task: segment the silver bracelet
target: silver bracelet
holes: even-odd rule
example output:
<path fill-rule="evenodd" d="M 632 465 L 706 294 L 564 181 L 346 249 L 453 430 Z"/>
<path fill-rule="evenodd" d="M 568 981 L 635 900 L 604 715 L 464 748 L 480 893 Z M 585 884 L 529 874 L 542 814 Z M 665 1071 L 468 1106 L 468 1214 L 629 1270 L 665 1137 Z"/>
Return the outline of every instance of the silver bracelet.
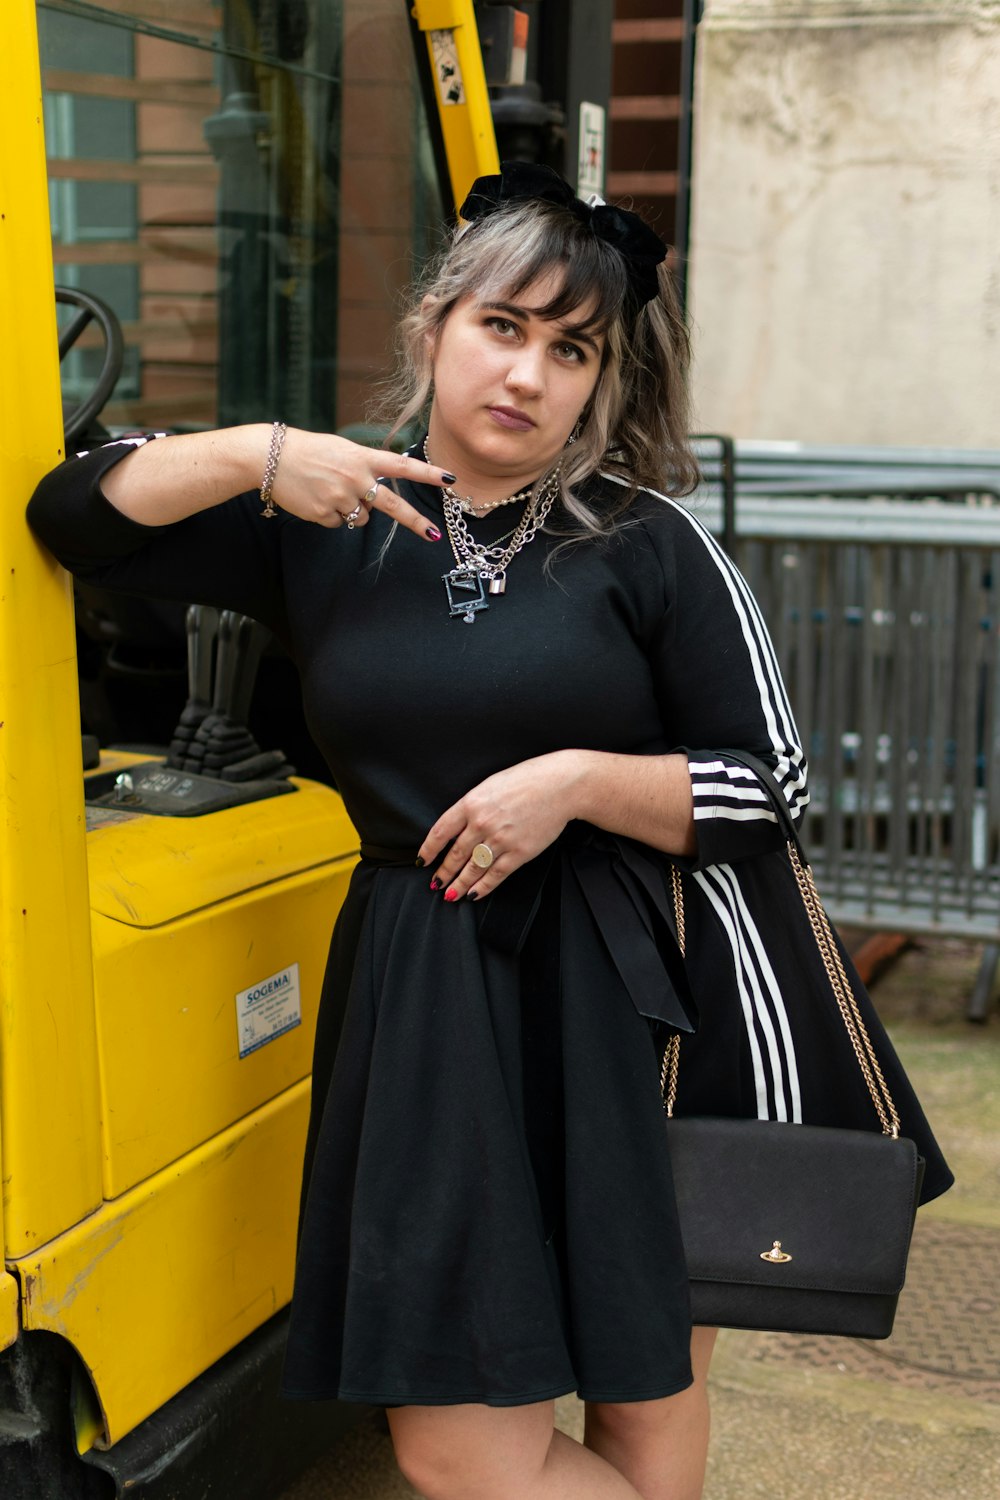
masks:
<path fill-rule="evenodd" d="M 269 451 L 260 489 L 260 497 L 265 507 L 261 513 L 264 517 L 271 518 L 279 513 L 272 500 L 272 488 L 286 432 L 286 424 L 276 420 L 272 425 L 272 431 Z"/>

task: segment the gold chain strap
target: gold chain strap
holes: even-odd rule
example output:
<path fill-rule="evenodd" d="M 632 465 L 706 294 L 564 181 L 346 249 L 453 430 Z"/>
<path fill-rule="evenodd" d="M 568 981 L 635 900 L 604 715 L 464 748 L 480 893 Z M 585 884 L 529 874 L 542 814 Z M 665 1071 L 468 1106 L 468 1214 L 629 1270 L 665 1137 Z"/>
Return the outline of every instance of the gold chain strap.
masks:
<path fill-rule="evenodd" d="M 677 1093 L 680 1039 L 679 1033 L 673 1033 L 664 1051 L 660 1083 L 667 1118 L 672 1118 Z M 680 873 L 676 865 L 671 864 L 673 898 L 678 945 L 681 955 L 685 955 L 686 939 L 683 889 Z"/>
<path fill-rule="evenodd" d="M 794 843 L 789 841 L 787 847 L 790 860 L 818 950 L 854 1052 L 885 1134 L 895 1139 L 899 1136 L 900 1120 L 847 975 L 809 866 L 804 864 Z M 676 1101 L 679 1062 L 680 1036 L 676 1032 L 668 1042 L 664 1052 L 661 1074 L 661 1090 L 667 1117 L 672 1118 Z M 671 865 L 676 927 L 681 955 L 685 953 L 685 935 L 683 891 L 679 869 Z"/>
<path fill-rule="evenodd" d="M 818 948 L 851 1043 L 885 1134 L 898 1139 L 900 1121 L 832 934 L 810 867 L 803 864 L 796 847 L 789 841 L 788 849 L 791 862 Z"/>

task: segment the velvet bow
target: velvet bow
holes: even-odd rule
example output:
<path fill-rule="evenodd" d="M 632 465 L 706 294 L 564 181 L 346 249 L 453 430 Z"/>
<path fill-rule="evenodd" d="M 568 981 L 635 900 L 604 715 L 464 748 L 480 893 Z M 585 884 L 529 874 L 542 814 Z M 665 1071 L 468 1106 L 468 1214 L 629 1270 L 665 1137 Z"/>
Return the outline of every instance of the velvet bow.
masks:
<path fill-rule="evenodd" d="M 658 294 L 657 266 L 666 258 L 667 249 L 657 234 L 635 213 L 603 203 L 591 205 L 578 198 L 562 177 L 551 168 L 538 164 L 511 161 L 502 163 L 500 174 L 477 178 L 460 209 L 460 217 L 471 224 L 510 204 L 527 201 L 547 202 L 569 210 L 599 238 L 617 250 L 624 259 L 630 286 L 638 301 L 645 304 Z"/>

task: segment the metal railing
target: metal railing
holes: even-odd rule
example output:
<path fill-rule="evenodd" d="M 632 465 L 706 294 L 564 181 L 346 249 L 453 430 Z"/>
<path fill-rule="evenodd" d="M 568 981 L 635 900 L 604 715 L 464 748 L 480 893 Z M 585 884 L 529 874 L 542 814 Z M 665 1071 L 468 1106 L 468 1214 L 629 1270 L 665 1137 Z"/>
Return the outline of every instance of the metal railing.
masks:
<path fill-rule="evenodd" d="M 929 449 L 818 446 L 791 442 L 736 441 L 705 436 L 693 439 L 708 485 L 724 480 L 726 467 L 731 468 L 741 497 L 758 494 L 776 497 L 786 495 L 925 496 L 964 501 L 975 496 L 1000 501 L 1000 453 L 996 450 Z M 719 445 L 731 442 L 731 454 Z"/>
<path fill-rule="evenodd" d="M 910 933 L 968 937 L 986 944 L 980 976 L 968 1005 L 971 1019 L 985 1019 L 1000 947 L 1000 506 L 1000 454 L 977 454 L 963 466 L 951 452 L 921 467 L 909 452 L 879 466 L 878 484 L 858 499 L 857 475 L 875 469 L 868 449 L 839 485 L 829 473 L 829 449 L 809 474 L 796 451 L 797 472 L 772 495 L 762 474 L 748 490 L 745 445 L 736 445 L 735 553 L 768 622 L 809 758 L 812 799 L 803 834 L 831 918 L 843 924 Z M 714 530 L 723 530 L 723 498 L 709 481 L 689 503 Z M 959 471 L 975 481 L 945 496 Z"/>

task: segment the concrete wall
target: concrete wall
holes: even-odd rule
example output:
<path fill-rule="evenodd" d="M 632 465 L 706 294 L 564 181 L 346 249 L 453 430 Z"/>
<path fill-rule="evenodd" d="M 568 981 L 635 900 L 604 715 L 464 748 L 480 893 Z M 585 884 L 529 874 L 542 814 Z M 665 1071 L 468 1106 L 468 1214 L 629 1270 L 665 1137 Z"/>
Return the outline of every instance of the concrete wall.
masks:
<path fill-rule="evenodd" d="M 699 427 L 748 436 L 810 441 L 1000 447 L 1000 0 L 871 0 L 709 0 L 699 38 L 691 259 Z"/>

